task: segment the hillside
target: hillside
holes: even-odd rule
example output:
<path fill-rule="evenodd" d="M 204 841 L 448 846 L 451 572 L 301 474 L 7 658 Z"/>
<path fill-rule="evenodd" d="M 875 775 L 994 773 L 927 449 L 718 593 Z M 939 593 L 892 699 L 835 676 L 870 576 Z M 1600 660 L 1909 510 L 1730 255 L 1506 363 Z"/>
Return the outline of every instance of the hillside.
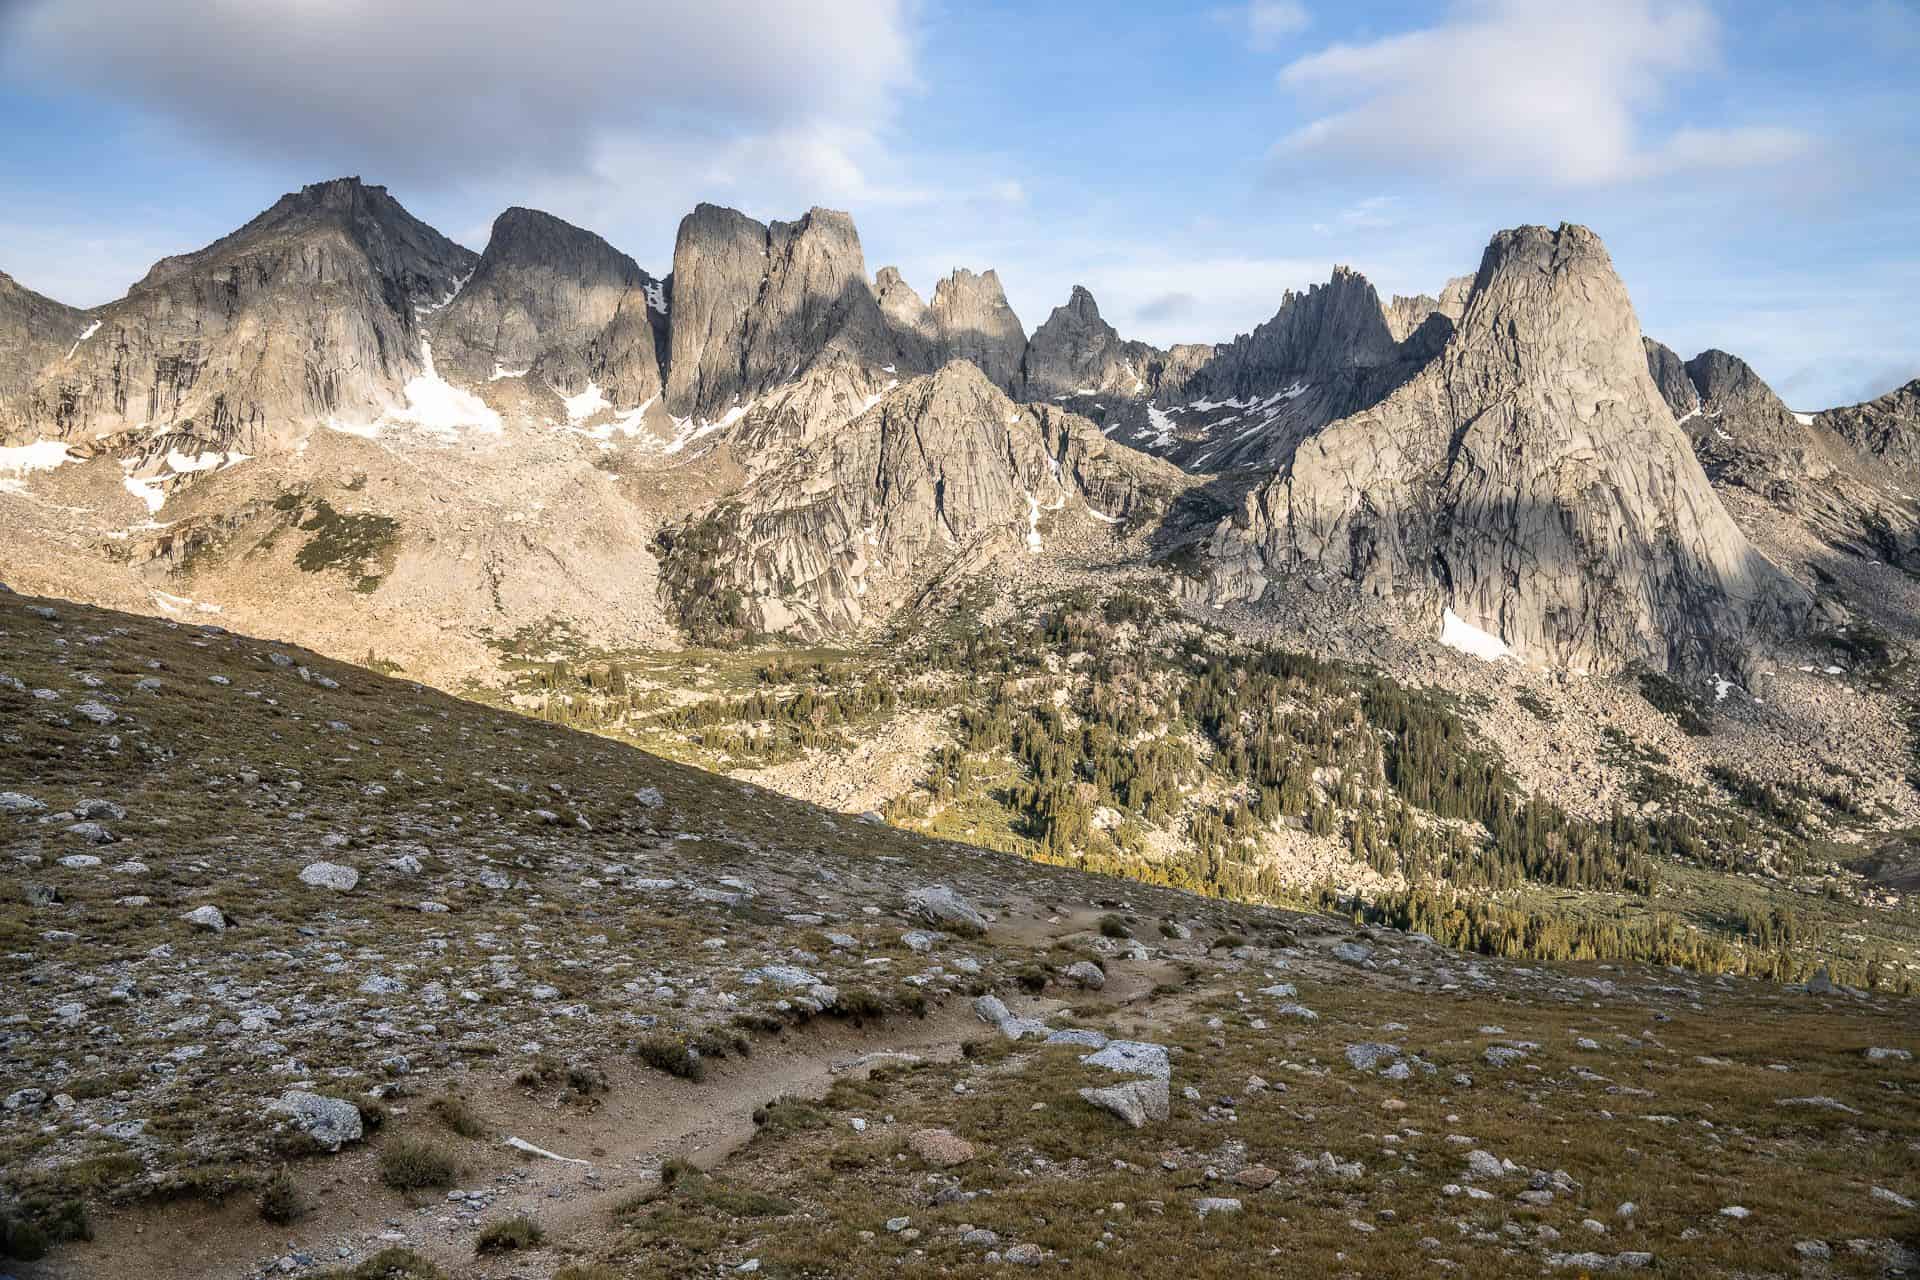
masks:
<path fill-rule="evenodd" d="M 1316 1265 L 1387 1276 L 1434 1265 L 1735 1273 L 1820 1258 L 1845 1275 L 1911 1267 L 1916 1023 L 1909 1000 L 1815 982 L 1801 989 L 1629 964 L 1527 965 L 1455 955 L 1419 935 L 1193 896 L 899 832 L 263 639 L 8 593 L 0 596 L 0 764 L 12 875 L 0 912 L 8 989 L 22 994 L 5 1045 L 11 1088 L 0 1117 L 7 1240 L 16 1253 L 56 1244 L 45 1275 L 639 1276 L 747 1267 L 785 1276 L 893 1274 L 905 1258 L 964 1273 L 1048 1258 L 1094 1276 L 1147 1265 L 1222 1276 L 1266 1263 L 1276 1231 Z"/>

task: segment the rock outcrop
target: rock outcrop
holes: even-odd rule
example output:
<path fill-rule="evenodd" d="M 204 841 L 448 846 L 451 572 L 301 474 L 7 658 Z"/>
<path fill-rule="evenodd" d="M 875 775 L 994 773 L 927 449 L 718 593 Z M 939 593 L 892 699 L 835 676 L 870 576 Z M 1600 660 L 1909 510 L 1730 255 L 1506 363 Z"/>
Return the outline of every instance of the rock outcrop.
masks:
<path fill-rule="evenodd" d="M 76 440 L 138 429 L 159 449 L 258 451 L 269 432 L 333 417 L 368 420 L 394 405 L 405 382 L 423 368 L 415 311 L 447 301 L 474 267 L 477 257 L 408 214 L 383 188 L 348 178 L 311 185 L 282 199 L 236 232 L 197 252 L 161 260 L 124 298 L 90 313 L 100 326 L 68 356 L 38 375 L 16 409 L 15 434 Z"/>
<path fill-rule="evenodd" d="M 661 395 L 667 349 L 668 287 L 596 235 L 539 211 L 513 207 L 497 217 L 486 249 L 465 288 L 433 321 L 433 346 L 440 375 L 460 384 L 475 385 L 504 377 L 523 376 L 567 396 L 585 395 L 592 386 L 615 408 L 633 408 Z"/>
<path fill-rule="evenodd" d="M 1365 593 L 1402 600 L 1430 618 L 1438 634 L 1443 611 L 1492 638 L 1524 661 L 1561 668 L 1606 670 L 1643 660 L 1665 668 L 1744 664 L 1755 647 L 1802 623 L 1812 603 L 1806 593 L 1751 547 L 1722 506 L 1654 384 L 1631 303 L 1598 237 L 1581 226 L 1503 231 L 1489 244 L 1460 323 L 1434 360 L 1374 407 L 1329 426 L 1300 444 L 1277 475 L 1251 492 L 1211 538 L 1208 592 L 1215 602 L 1255 599 L 1291 577 L 1346 580 Z M 1389 335 L 1376 302 L 1370 316 L 1380 333 L 1365 350 L 1379 352 Z"/>
<path fill-rule="evenodd" d="M 1651 340 L 1646 343 L 1649 371 L 1711 481 L 1721 490 L 1743 490 L 1804 526 L 1818 540 L 1855 555 L 1903 564 L 1920 552 L 1920 513 L 1904 497 L 1892 474 L 1871 451 L 1861 451 L 1827 425 L 1828 417 L 1792 412 L 1745 361 L 1720 350 L 1708 350 L 1683 363 L 1670 349 Z"/>
<path fill-rule="evenodd" d="M 991 270 L 978 274 L 960 267 L 937 283 L 931 304 L 924 302 L 894 267 L 885 267 L 877 274 L 873 287 L 875 298 L 902 351 L 916 371 L 935 368 L 954 359 L 964 359 L 978 366 L 995 385 L 1011 396 L 1020 393 L 1022 383 L 1022 361 L 1028 342 L 1025 331 L 1007 300 L 997 274 Z"/>
<path fill-rule="evenodd" d="M 27 289 L 5 273 L 0 271 L 0 444 L 5 444 L 11 410 L 45 367 L 66 356 L 93 334 L 88 314 Z"/>
<path fill-rule="evenodd" d="M 1274 318 L 1216 350 L 1182 377 L 1163 377 L 1156 400 L 1165 410 L 1158 416 L 1160 444 L 1155 449 L 1190 469 L 1216 471 L 1250 465 L 1271 465 L 1288 456 L 1301 439 L 1332 421 L 1376 404 L 1434 357 L 1453 327 L 1435 303 L 1401 340 L 1372 286 L 1360 273 L 1338 266 L 1328 283 L 1299 294 L 1288 290 Z"/>
<path fill-rule="evenodd" d="M 1029 342 L 1024 328 L 1008 302 L 997 274 L 992 269 L 978 275 L 966 269 L 957 269 L 938 283 L 927 313 L 928 334 L 934 345 L 936 365 L 960 358 L 974 363 L 997 388 L 1013 396 L 1021 386 L 1022 366 Z"/>
<path fill-rule="evenodd" d="M 1145 364 L 1157 354 L 1145 344 L 1123 340 L 1115 329 L 1102 318 L 1092 293 L 1076 284 L 1067 303 L 1055 308 L 1029 341 L 1023 359 L 1023 396 L 1032 401 L 1079 395 L 1110 394 L 1136 396 L 1147 394 L 1151 389 L 1145 378 Z"/>
<path fill-rule="evenodd" d="M 675 417 L 715 421 L 770 389 L 791 381 L 821 357 L 837 352 L 875 368 L 906 365 L 916 373 L 914 349 L 903 349 L 868 282 L 860 240 L 848 214 L 816 208 L 797 221 L 761 224 L 733 210 L 702 204 L 681 223 L 675 247 L 666 406 Z"/>
<path fill-rule="evenodd" d="M 1170 467 L 1108 443 L 1092 424 L 1053 405 L 1016 406 L 971 362 L 958 361 L 893 389 L 854 419 L 760 475 L 730 499 L 668 540 L 666 577 L 682 610 L 745 631 L 815 637 L 846 631 L 908 599 L 931 576 L 961 555 L 1040 552 L 1053 520 L 1119 521 L 1151 506 L 1181 480 Z"/>
<path fill-rule="evenodd" d="M 1920 377 L 1876 399 L 1852 406 L 1831 409 L 1815 416 L 1817 424 L 1847 440 L 1855 449 L 1909 476 L 1920 473 Z"/>

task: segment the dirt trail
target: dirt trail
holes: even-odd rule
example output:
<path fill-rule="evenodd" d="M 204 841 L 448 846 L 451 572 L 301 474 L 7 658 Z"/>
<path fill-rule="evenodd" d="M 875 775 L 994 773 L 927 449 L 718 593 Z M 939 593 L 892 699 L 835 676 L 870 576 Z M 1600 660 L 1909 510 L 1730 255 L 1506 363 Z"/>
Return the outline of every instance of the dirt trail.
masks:
<path fill-rule="evenodd" d="M 626 1058 L 608 1064 L 611 1089 L 601 1106 L 587 1112 L 537 1099 L 505 1078 L 470 1081 L 466 1093 L 497 1136 L 485 1143 L 448 1141 L 464 1162 L 459 1188 L 493 1193 L 484 1221 L 525 1213 L 541 1221 L 550 1242 L 591 1249 L 615 1232 L 610 1210 L 656 1183 L 660 1164 L 676 1157 L 710 1169 L 752 1138 L 754 1110 L 782 1095 L 819 1098 L 841 1074 L 862 1075 L 893 1054 L 951 1061 L 966 1041 L 986 1033 L 965 997 L 953 996 L 922 1020 L 896 1018 L 862 1029 L 824 1019 L 756 1044 L 752 1057 L 717 1063 L 700 1085 L 669 1078 Z M 276 1228 L 260 1220 L 254 1194 L 234 1195 L 223 1204 L 179 1203 L 97 1213 L 95 1242 L 18 1272 L 21 1280 L 92 1280 L 135 1275 L 145 1280 L 224 1280 L 252 1276 L 270 1259 L 296 1253 L 311 1255 L 316 1270 L 356 1262 L 385 1247 L 402 1244 L 432 1258 L 455 1275 L 479 1277 L 528 1274 L 529 1258 L 476 1259 L 473 1227 L 458 1220 L 442 1192 L 407 1199 L 379 1183 L 377 1143 L 292 1167 L 311 1212 L 292 1228 Z M 1141 1008 L 1170 967 L 1122 961 L 1103 990 L 1072 993 L 1075 1006 L 1104 1005 L 1141 1027 L 1149 1024 Z M 1078 911 L 1050 917 L 1007 917 L 996 926 L 997 941 L 1041 946 L 1093 928 L 1098 912 Z M 1055 1013 L 1069 1000 L 1008 998 L 1024 1012 Z M 527 1156 L 503 1144 L 509 1135 L 567 1159 Z M 407 1100 L 416 1113 L 430 1094 Z M 352 1249 L 351 1260 L 336 1257 L 341 1246 Z"/>

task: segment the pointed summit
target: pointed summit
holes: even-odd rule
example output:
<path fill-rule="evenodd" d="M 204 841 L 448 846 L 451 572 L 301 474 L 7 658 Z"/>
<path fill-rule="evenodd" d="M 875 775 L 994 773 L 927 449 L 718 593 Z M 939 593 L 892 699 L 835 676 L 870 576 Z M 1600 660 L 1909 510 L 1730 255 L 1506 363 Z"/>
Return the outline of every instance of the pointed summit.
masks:
<path fill-rule="evenodd" d="M 1806 617 L 1809 597 L 1748 544 L 1713 492 L 1648 373 L 1647 356 L 1630 301 L 1598 237 L 1582 226 L 1502 231 L 1489 243 L 1460 323 L 1438 357 L 1382 402 L 1305 440 L 1278 476 L 1250 493 L 1241 512 L 1215 532 L 1214 600 L 1255 598 L 1278 580 L 1303 570 L 1336 575 L 1368 594 L 1421 603 L 1438 630 L 1443 609 L 1502 642 L 1525 661 L 1551 667 L 1613 669 L 1640 660 L 1679 667 L 1734 666 Z"/>
<path fill-rule="evenodd" d="M 1075 285 L 1066 304 L 1056 307 L 1032 337 L 1024 357 L 1025 399 L 1039 400 L 1078 394 L 1143 394 L 1149 389 L 1144 376 L 1146 362 L 1153 353 L 1144 344 L 1124 342 L 1112 326 L 1103 320 L 1093 294 L 1083 286 Z"/>
<path fill-rule="evenodd" d="M 165 452 L 169 433 L 189 454 L 207 450 L 256 452 L 278 433 L 328 418 L 370 421 L 396 402 L 406 381 L 423 367 L 418 315 L 449 300 L 477 263 L 476 256 L 408 213 L 384 188 L 345 178 L 307 186 L 284 196 L 246 225 L 201 250 L 161 260 L 124 298 L 92 312 L 100 327 L 66 359 L 43 371 L 23 398 L 24 429 L 32 435 L 78 439 L 141 428 L 150 447 Z"/>
<path fill-rule="evenodd" d="M 615 408 L 631 408 L 660 395 L 666 346 L 667 298 L 665 286 L 600 237 L 544 212 L 511 207 L 496 219 L 489 242 L 469 282 L 433 323 L 435 359 L 442 375 L 469 385 L 521 374 L 568 397 L 594 387 Z"/>

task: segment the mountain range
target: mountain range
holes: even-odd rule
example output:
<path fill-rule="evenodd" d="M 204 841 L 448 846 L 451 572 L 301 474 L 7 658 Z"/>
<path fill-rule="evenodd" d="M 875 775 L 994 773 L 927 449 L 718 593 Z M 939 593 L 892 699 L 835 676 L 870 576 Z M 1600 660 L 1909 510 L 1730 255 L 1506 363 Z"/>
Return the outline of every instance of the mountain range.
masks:
<path fill-rule="evenodd" d="M 1095 1276 L 1271 1270 L 1277 1232 L 1345 1274 L 1600 1274 L 1911 1274 L 1914 1175 L 1920 858 L 1920 380 L 1863 405 L 1795 411 L 1727 351 L 1682 356 L 1645 334 L 1601 237 L 1580 224 L 1506 228 L 1435 294 L 1387 298 L 1345 266 L 1230 342 L 1158 346 L 1124 337 L 1081 286 L 1029 332 L 991 270 L 955 269 L 923 296 L 893 266 L 871 271 L 851 216 L 822 208 L 779 222 L 704 203 L 683 218 L 665 272 L 544 211 L 506 209 L 477 254 L 413 217 L 383 188 L 344 178 L 304 188 L 207 248 L 161 261 L 117 302 L 74 309 L 0 277 L 0 965 L 0 1259 L 52 1257 L 45 1275 L 369 1280 L 731 1274 L 867 1276 L 1050 1264 Z"/>
<path fill-rule="evenodd" d="M 991 271 L 954 270 L 926 301 L 890 266 L 870 274 L 852 218 L 826 209 L 772 224 L 705 203 L 681 221 L 669 272 L 656 276 L 594 234 L 532 209 L 508 209 L 477 256 L 412 216 L 384 189 L 349 177 L 303 188 L 207 248 L 161 261 L 119 301 L 82 311 L 0 280 L 0 481 L 9 579 L 114 605 L 177 612 L 214 608 L 343 653 L 382 648 L 414 670 L 481 673 L 490 638 L 562 621 L 600 643 L 648 645 L 717 637 L 846 635 L 885 619 L 939 576 L 1093 544 L 1164 573 L 1192 605 L 1285 612 L 1303 588 L 1381 601 L 1433 638 L 1456 624 L 1515 661 L 1561 670 L 1746 670 L 1844 614 L 1807 568 L 1766 545 L 1782 520 L 1832 552 L 1913 566 L 1920 524 L 1909 488 L 1920 459 L 1920 380 L 1871 403 L 1810 414 L 1788 410 L 1744 362 L 1715 350 L 1686 361 L 1644 335 L 1599 237 L 1579 226 L 1500 231 L 1477 267 L 1430 296 L 1381 298 L 1353 269 L 1281 300 L 1273 319 L 1228 343 L 1156 347 L 1121 337 L 1081 287 L 1028 335 Z"/>

